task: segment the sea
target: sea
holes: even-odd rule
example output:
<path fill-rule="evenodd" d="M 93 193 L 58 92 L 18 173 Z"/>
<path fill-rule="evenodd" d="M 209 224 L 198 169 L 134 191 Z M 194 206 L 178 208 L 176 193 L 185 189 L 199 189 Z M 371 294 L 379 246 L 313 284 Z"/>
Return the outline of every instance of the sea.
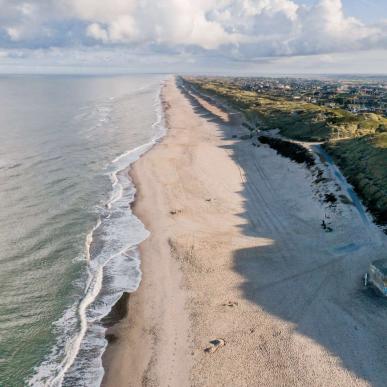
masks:
<path fill-rule="evenodd" d="M 159 75 L 71 76 L 67 75 L 0 75 L 0 386 L 99 386 L 103 377 L 102 356 L 107 344 L 103 319 L 124 292 L 134 292 L 141 281 L 140 259 L 137 246 L 150 234 L 131 210 L 136 190 L 128 174 L 131 164 L 162 138 L 165 130 L 160 92 L 167 77 Z"/>

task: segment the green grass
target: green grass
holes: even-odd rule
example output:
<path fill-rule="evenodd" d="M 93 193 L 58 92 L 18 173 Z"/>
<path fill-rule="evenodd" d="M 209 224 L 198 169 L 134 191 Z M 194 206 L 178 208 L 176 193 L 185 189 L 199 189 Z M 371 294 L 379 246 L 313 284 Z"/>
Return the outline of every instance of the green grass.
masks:
<path fill-rule="evenodd" d="M 367 206 L 375 216 L 380 223 L 387 224 L 387 133 L 377 133 L 372 135 L 368 135 L 351 139 L 331 141 L 325 144 L 326 150 L 331 154 L 335 161 L 359 194 Z"/>
<path fill-rule="evenodd" d="M 257 128 L 265 130 L 278 128 L 283 136 L 293 139 L 307 141 L 325 141 L 324 147 L 333 158 L 379 223 L 387 225 L 387 119 L 379 115 L 370 113 L 356 115 L 341 109 L 332 109 L 324 106 L 265 95 L 243 90 L 228 81 L 216 79 L 190 78 L 189 83 L 207 94 L 214 95 L 233 108 L 243 112 L 247 122 L 246 126 L 253 130 Z"/>
<path fill-rule="evenodd" d="M 387 119 L 379 115 L 373 114 L 364 114 L 356 115 L 342 109 L 334 109 L 310 103 L 279 98 L 243 90 L 229 82 L 220 80 L 192 79 L 188 81 L 205 93 L 215 95 L 232 107 L 241 111 L 250 124 L 262 130 L 279 129 L 282 135 L 294 139 L 308 141 L 326 141 L 331 139 L 350 138 L 374 133 L 387 127 Z"/>

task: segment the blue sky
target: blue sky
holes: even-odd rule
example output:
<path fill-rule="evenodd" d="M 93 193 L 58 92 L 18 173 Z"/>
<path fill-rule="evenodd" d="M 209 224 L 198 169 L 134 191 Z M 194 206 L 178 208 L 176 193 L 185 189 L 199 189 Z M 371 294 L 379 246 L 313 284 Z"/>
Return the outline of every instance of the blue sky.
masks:
<path fill-rule="evenodd" d="M 357 18 L 362 21 L 368 23 L 374 23 L 387 18 L 387 0 L 343 0 L 342 2 L 344 11 L 348 16 L 352 16 Z M 313 0 L 299 0 L 298 4 L 312 5 L 316 2 Z"/>
<path fill-rule="evenodd" d="M 0 0 L 0 71 L 7 72 L 183 72 L 218 73 L 387 73 L 387 0 L 140 0 Z"/>
<path fill-rule="evenodd" d="M 356 17 L 365 22 L 376 22 L 382 19 L 387 17 L 387 2 L 384 0 L 344 0 L 343 3 L 345 11 L 350 15 Z"/>

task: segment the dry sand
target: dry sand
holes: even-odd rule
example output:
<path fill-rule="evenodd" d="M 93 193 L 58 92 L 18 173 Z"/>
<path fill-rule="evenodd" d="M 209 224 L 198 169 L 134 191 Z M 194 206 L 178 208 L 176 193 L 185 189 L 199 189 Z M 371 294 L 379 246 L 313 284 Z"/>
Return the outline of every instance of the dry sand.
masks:
<path fill-rule="evenodd" d="M 110 387 L 133 386 L 350 386 L 370 385 L 385 386 L 387 378 L 386 356 L 387 344 L 387 303 L 361 287 L 361 276 L 371 260 L 382 257 L 386 249 L 386 237 L 353 206 L 341 203 L 332 208 L 318 198 L 326 192 L 339 189 L 331 170 L 321 163 L 328 181 L 315 185 L 311 171 L 280 156 L 266 146 L 254 147 L 251 141 L 232 137 L 246 134 L 236 115 L 230 116 L 223 110 L 181 90 L 170 80 L 163 92 L 169 131 L 164 140 L 136 163 L 132 172 L 138 191 L 135 212 L 151 232 L 151 236 L 141 245 L 143 279 L 139 290 L 130 296 L 127 316 L 108 331 L 117 338 L 108 347 L 103 359 L 106 372 L 103 384 Z M 212 353 L 204 352 L 211 339 L 225 340 L 225 345 Z M 332 233 L 323 232 L 320 223 L 325 216 L 333 229 Z"/>

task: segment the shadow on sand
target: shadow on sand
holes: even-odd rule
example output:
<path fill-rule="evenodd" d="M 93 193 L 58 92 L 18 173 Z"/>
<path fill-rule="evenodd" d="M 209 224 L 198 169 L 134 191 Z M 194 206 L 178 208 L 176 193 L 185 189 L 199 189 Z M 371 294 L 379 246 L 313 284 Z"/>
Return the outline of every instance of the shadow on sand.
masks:
<path fill-rule="evenodd" d="M 269 239 L 274 242 L 270 245 L 241 249 L 234 252 L 234 270 L 245 278 L 241 287 L 245 299 L 259 306 L 267 313 L 281 319 L 293 332 L 289 338 L 302 335 L 320 346 L 322 351 L 327 352 L 353 374 L 375 386 L 385 386 L 387 382 L 387 302 L 372 291 L 363 289 L 361 283 L 362 275 L 371 261 L 382 255 L 386 245 L 385 240 L 374 230 L 364 229 L 364 237 L 359 240 L 348 240 L 348 232 L 336 231 L 330 235 L 319 231 L 320 218 L 315 220 L 315 224 L 284 204 L 283 192 L 270 187 L 270 170 L 259 165 L 246 151 L 248 144 L 254 152 L 259 150 L 251 146 L 251 140 L 241 140 L 242 128 L 235 126 L 233 122 L 225 122 L 205 108 L 186 87 L 180 85 L 180 89 L 192 105 L 195 112 L 205 119 L 216 124 L 225 139 L 235 141 L 224 147 L 244 172 L 246 180 L 241 194 L 244 200 L 244 212 L 238 215 L 245 220 L 241 226 L 243 235 Z M 360 219 L 342 219 L 338 228 L 367 227 Z M 297 356 L 298 363 L 305 358 Z M 362 229 L 356 235 L 362 235 Z"/>

